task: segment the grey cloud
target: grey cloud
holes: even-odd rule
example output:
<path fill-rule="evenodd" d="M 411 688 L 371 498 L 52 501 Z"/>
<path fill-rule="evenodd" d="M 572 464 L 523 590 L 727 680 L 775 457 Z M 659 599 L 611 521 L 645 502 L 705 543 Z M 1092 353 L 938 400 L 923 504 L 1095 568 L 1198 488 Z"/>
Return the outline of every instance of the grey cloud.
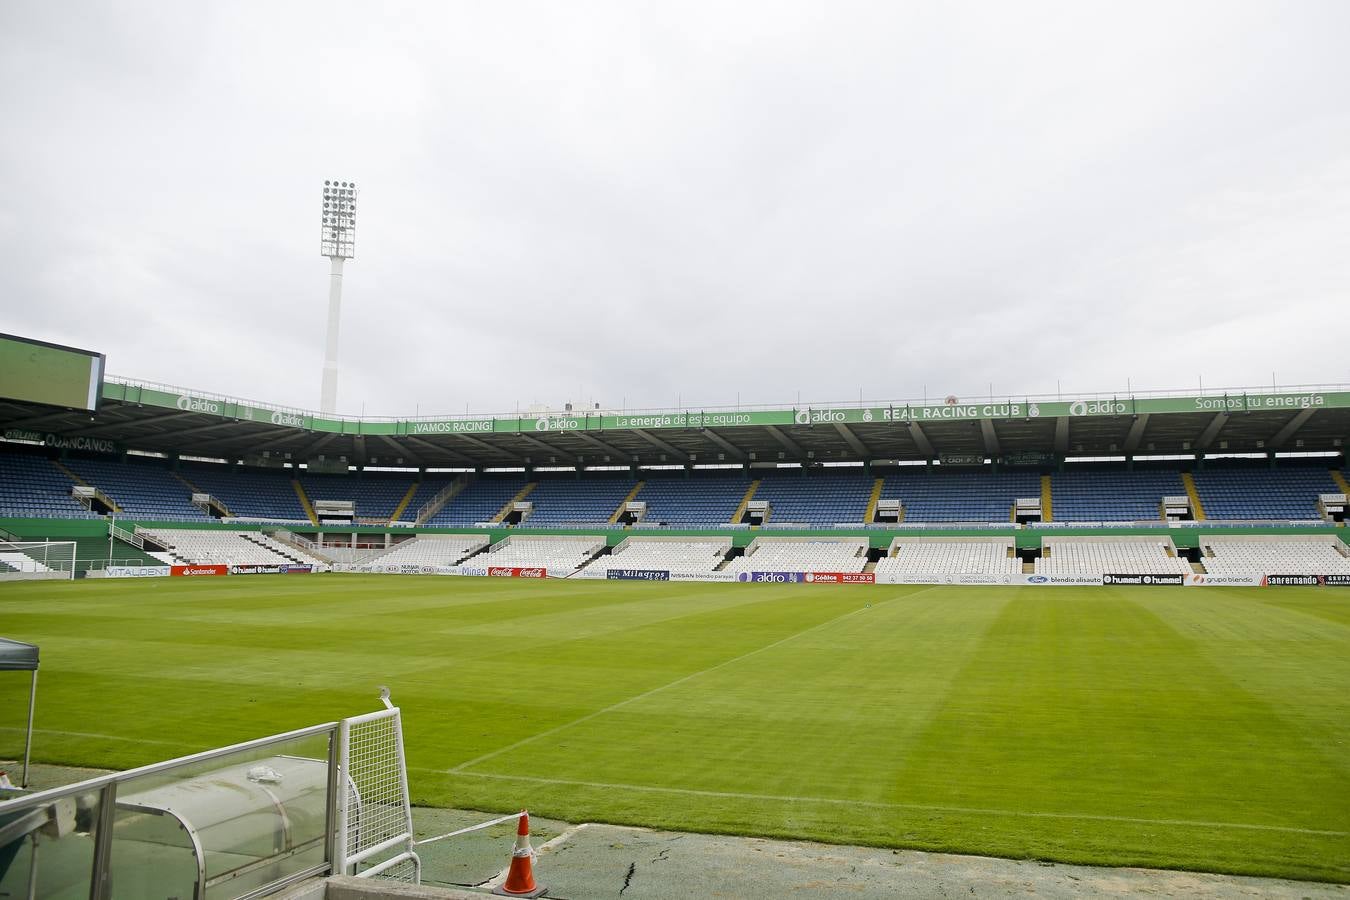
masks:
<path fill-rule="evenodd" d="M 316 204 L 323 177 L 355 178 L 362 188 L 357 258 L 346 268 L 340 409 L 378 414 L 508 410 L 532 402 L 650 406 L 870 398 L 997 392 L 1187 387 L 1195 383 L 1349 382 L 1340 323 L 1350 274 L 1350 110 L 1344 102 L 1350 10 L 1343 3 L 925 4 L 234 4 L 207 8 L 132 2 L 71 8 L 17 1 L 0 6 L 0 292 L 5 330 L 106 351 L 115 373 L 301 406 L 317 406 L 328 264 L 318 256 Z"/>

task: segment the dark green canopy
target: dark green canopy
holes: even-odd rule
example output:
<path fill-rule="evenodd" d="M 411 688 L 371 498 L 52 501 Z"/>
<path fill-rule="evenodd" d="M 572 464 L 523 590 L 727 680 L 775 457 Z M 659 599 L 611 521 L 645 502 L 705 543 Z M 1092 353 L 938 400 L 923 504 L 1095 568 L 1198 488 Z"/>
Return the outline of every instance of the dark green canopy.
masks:
<path fill-rule="evenodd" d="M 6 638 L 0 638 L 0 671 L 36 671 L 39 667 L 39 648 L 35 645 Z"/>

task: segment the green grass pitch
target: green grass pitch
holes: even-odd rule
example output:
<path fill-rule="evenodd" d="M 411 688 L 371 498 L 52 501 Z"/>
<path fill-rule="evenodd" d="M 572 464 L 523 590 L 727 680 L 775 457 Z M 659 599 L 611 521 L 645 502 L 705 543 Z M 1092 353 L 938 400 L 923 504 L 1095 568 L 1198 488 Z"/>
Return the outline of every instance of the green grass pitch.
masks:
<path fill-rule="evenodd" d="M 123 768 L 377 708 L 376 685 L 387 684 L 404 710 L 412 792 L 416 803 L 507 811 L 524 806 L 557 818 L 1106 864 L 1138 864 L 1350 882 L 1350 589 L 996 588 L 561 582 L 394 576 L 251 577 L 0 584 L 0 633 L 42 645 L 35 758 L 49 762 Z M 7 718 L 0 739 L 11 755 L 20 748 L 28 678 L 0 678 Z"/>

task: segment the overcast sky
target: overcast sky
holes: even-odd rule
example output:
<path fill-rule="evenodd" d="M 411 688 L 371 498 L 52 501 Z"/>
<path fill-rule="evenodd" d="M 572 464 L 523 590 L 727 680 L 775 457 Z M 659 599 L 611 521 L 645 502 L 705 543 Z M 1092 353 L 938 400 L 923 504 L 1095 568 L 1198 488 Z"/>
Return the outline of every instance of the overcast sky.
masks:
<path fill-rule="evenodd" d="M 0 2 L 0 330 L 107 352 L 110 373 L 308 408 L 318 407 L 329 265 L 319 254 L 319 207 L 325 177 L 360 185 L 357 252 L 345 275 L 339 411 L 375 415 L 508 411 L 534 403 L 638 407 L 985 395 L 1137 389 L 1281 383 L 1350 382 L 1350 2 L 784 3 L 104 3 Z"/>

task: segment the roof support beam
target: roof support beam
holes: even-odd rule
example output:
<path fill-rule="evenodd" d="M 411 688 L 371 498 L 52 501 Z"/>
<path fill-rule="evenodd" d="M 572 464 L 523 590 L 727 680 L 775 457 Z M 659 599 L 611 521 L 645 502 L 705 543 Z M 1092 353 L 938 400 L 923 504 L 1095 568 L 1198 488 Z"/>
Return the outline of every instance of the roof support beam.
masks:
<path fill-rule="evenodd" d="M 1288 441 L 1312 416 L 1317 410 L 1311 407 L 1302 410 L 1298 413 L 1276 433 L 1276 435 L 1267 442 L 1267 449 L 1273 450 L 1282 448 Z"/>
<path fill-rule="evenodd" d="M 801 447 L 797 444 L 776 426 L 769 425 L 764 427 L 771 435 L 791 453 L 794 455 L 799 462 L 805 463 L 807 458 Z"/>
<path fill-rule="evenodd" d="M 865 460 L 870 460 L 873 455 L 869 448 L 865 445 L 847 425 L 842 423 L 835 423 L 834 426 L 839 433 L 854 451 L 860 455 Z"/>
<path fill-rule="evenodd" d="M 377 438 L 397 453 L 397 458 L 400 457 L 408 460 L 413 464 L 420 468 L 424 465 L 422 459 L 416 454 L 401 445 L 385 435 L 378 435 Z"/>
<path fill-rule="evenodd" d="M 743 461 L 747 459 L 747 455 L 745 451 L 736 446 L 712 429 L 704 428 L 703 433 L 707 438 L 720 447 L 727 453 L 739 460 Z"/>
<path fill-rule="evenodd" d="M 115 431 L 130 427 L 139 429 L 143 426 L 152 426 L 179 419 L 200 415 L 192 412 L 176 411 L 162 415 L 155 416 L 133 422 L 125 420 L 103 424 L 99 424 L 87 429 L 81 429 L 80 433 L 84 436 L 96 436 L 110 430 Z M 237 424 L 233 419 L 219 425 L 232 425 Z M 220 427 L 218 424 L 204 427 Z"/>
<path fill-rule="evenodd" d="M 933 446 L 922 429 L 917 422 L 912 421 L 908 424 L 908 428 L 911 438 L 923 454 L 929 459 L 934 458 L 936 454 Z"/>
<path fill-rule="evenodd" d="M 523 458 L 515 452 L 504 447 L 492 444 L 474 437 L 464 434 L 454 434 L 454 440 L 460 442 L 495 455 L 503 455 L 518 463 L 523 463 Z M 456 453 L 448 447 L 434 444 L 419 439 L 415 439 L 410 437 L 404 438 L 424 446 L 445 452 Z"/>
<path fill-rule="evenodd" d="M 1062 458 L 1067 455 L 1069 446 L 1069 417 L 1065 416 L 1061 416 L 1056 419 L 1054 437 L 1054 448 L 1056 455 Z"/>
<path fill-rule="evenodd" d="M 1193 449 L 1197 451 L 1203 451 L 1209 448 L 1229 419 L 1229 414 L 1225 412 L 1218 412 L 1211 420 L 1199 437 L 1193 444 Z"/>
<path fill-rule="evenodd" d="M 1127 457 L 1133 455 L 1141 443 L 1143 435 L 1150 417 L 1147 413 L 1136 415 L 1127 434 L 1123 449 L 1124 453 Z"/>
<path fill-rule="evenodd" d="M 576 465 L 578 461 L 576 456 L 536 438 L 522 433 L 517 435 L 519 441 L 549 454 L 557 459 Z"/>
<path fill-rule="evenodd" d="M 154 440 L 175 440 L 181 437 L 191 436 L 218 430 L 224 428 L 236 426 L 240 423 L 233 421 L 227 421 L 166 432 L 154 435 L 147 439 Z M 134 437 L 127 440 L 135 441 L 138 439 Z"/>
<path fill-rule="evenodd" d="M 613 462 L 631 463 L 634 453 L 623 451 L 601 440 L 583 432 L 575 432 L 572 436 L 600 449 L 613 457 Z"/>
<path fill-rule="evenodd" d="M 990 457 L 996 459 L 1001 453 L 999 441 L 998 437 L 991 419 L 981 419 L 980 424 L 985 450 Z"/>
<path fill-rule="evenodd" d="M 634 429 L 632 433 L 666 453 L 681 461 L 688 462 L 689 458 L 688 454 L 665 441 L 652 435 L 646 431 L 641 429 Z"/>
<path fill-rule="evenodd" d="M 418 437 L 406 435 L 401 438 L 409 444 L 423 448 L 430 454 L 434 454 L 438 456 L 447 456 L 465 465 L 476 466 L 476 461 L 447 446 L 437 445 Z M 383 438 L 393 446 L 399 447 L 400 445 L 388 438 Z M 488 449 L 495 450 L 489 444 Z"/>

